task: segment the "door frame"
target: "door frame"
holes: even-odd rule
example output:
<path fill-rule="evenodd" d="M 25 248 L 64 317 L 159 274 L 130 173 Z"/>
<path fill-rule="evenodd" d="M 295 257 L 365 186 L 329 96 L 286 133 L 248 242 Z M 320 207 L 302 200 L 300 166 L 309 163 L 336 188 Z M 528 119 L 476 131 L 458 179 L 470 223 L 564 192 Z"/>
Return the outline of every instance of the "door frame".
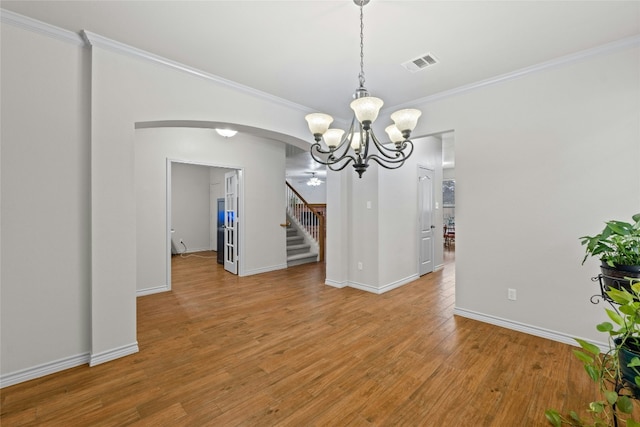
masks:
<path fill-rule="evenodd" d="M 166 274 L 166 290 L 172 290 L 171 257 L 171 234 L 172 212 L 172 190 L 171 167 L 172 163 L 179 163 L 216 168 L 234 169 L 238 171 L 238 211 L 242 213 L 245 212 L 244 205 L 244 169 L 237 166 L 194 161 L 175 158 L 166 158 L 166 205 L 165 209 L 166 225 L 165 229 L 166 233 L 166 245 L 165 252 L 167 255 L 165 276 Z M 245 234 L 241 215 L 238 215 L 238 220 L 237 229 L 239 246 L 237 255 L 239 259 L 244 259 L 245 249 Z M 244 276 L 245 269 L 243 263 L 238 262 L 238 276 Z"/>

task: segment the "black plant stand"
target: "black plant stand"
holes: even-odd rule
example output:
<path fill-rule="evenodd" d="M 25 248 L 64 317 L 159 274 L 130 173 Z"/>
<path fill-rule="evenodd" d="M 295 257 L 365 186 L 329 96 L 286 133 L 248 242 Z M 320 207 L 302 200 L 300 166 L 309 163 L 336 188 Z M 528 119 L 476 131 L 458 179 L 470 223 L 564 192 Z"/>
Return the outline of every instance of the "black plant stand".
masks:
<path fill-rule="evenodd" d="M 604 274 L 599 274 L 599 275 L 591 278 L 591 282 L 598 282 L 600 290 L 598 294 L 593 295 L 590 299 L 592 304 L 597 304 L 602 300 L 607 301 L 616 313 L 619 313 L 616 303 L 607 295 L 607 290 L 613 287 L 619 289 L 623 287 L 623 281 L 618 278 L 602 275 Z M 636 399 L 638 398 L 632 389 L 627 385 L 625 380 L 621 378 L 618 374 L 615 379 L 615 390 L 620 396 L 620 391 L 625 390 L 630 391 L 630 393 L 626 394 L 629 398 Z M 616 409 L 616 404 L 612 405 L 613 411 L 614 427 L 619 427 Z"/>

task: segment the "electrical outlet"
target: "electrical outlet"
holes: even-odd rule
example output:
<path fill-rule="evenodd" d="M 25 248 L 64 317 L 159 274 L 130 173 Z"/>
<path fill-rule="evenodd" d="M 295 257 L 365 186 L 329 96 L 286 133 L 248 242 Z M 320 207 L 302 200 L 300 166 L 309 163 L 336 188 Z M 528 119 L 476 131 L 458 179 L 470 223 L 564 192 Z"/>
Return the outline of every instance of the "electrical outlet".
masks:
<path fill-rule="evenodd" d="M 508 294 L 507 296 L 509 300 L 511 300 L 515 301 L 516 299 L 516 289 L 510 288 L 508 288 Z"/>

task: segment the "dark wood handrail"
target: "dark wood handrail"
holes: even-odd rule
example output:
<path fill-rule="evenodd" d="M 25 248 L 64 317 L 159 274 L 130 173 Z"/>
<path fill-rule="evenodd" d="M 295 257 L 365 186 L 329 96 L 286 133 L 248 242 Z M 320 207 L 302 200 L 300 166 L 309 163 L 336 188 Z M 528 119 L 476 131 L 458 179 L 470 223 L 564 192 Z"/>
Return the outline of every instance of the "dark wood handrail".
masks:
<path fill-rule="evenodd" d="M 322 206 L 319 204 L 310 204 L 288 183 L 290 182 L 284 181 L 287 186 L 309 210 L 315 216 L 318 221 L 319 227 L 318 237 L 319 255 L 319 261 L 323 263 L 325 256 L 325 237 L 326 233 L 325 224 L 325 218 L 324 214 L 319 214 L 314 206 Z M 326 207 L 326 204 L 323 206 Z"/>

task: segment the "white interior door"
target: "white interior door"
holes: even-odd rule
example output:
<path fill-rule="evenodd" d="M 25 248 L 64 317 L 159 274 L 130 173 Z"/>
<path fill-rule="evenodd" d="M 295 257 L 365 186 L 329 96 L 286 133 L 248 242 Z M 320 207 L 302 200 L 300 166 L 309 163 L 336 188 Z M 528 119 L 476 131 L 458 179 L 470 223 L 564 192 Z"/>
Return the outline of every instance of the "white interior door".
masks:
<path fill-rule="evenodd" d="M 224 240 L 224 269 L 234 274 L 237 274 L 238 266 L 238 240 L 237 225 L 238 221 L 237 217 L 238 211 L 238 171 L 225 173 L 225 195 Z"/>
<path fill-rule="evenodd" d="M 420 276 L 433 271 L 434 235 L 433 212 L 434 200 L 434 172 L 419 165 L 418 170 L 418 206 L 419 228 L 419 274 Z"/>

